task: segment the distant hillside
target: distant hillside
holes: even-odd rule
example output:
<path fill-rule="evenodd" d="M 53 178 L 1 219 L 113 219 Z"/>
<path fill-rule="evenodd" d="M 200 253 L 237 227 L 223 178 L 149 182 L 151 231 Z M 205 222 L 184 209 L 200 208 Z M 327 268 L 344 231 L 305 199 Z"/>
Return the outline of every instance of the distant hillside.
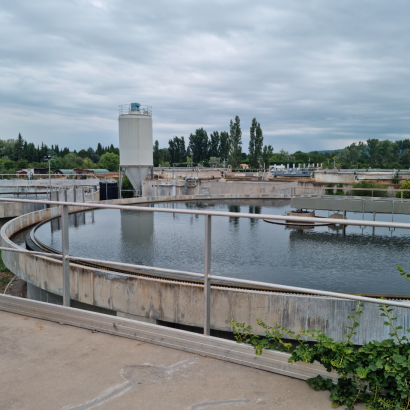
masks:
<path fill-rule="evenodd" d="M 326 150 L 316 151 L 320 154 L 324 154 L 328 152 L 340 152 L 341 150 L 342 149 L 337 149 L 335 150 Z"/>

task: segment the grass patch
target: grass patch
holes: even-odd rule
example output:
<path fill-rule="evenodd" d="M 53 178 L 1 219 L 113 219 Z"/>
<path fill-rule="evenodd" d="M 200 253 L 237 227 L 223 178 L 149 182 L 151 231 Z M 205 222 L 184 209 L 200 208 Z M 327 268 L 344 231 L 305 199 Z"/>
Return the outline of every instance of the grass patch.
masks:
<path fill-rule="evenodd" d="M 15 275 L 6 267 L 4 263 L 1 254 L 1 250 L 0 252 L 0 293 L 3 293 L 5 289 L 10 281 Z"/>

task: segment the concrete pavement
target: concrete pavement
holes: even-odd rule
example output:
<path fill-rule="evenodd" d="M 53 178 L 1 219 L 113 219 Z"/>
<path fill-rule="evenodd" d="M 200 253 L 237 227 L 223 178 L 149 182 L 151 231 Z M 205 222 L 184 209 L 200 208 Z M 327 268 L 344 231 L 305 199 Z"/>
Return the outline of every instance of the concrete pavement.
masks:
<path fill-rule="evenodd" d="M 86 410 L 95 408 L 99 410 L 116 409 L 160 410 L 241 409 L 304 409 L 331 410 L 329 392 L 316 392 L 303 381 L 235 364 L 142 342 L 32 318 L 0 311 L 0 409 L 15 410 Z M 359 405 L 357 409 L 363 410 L 364 406 Z"/>

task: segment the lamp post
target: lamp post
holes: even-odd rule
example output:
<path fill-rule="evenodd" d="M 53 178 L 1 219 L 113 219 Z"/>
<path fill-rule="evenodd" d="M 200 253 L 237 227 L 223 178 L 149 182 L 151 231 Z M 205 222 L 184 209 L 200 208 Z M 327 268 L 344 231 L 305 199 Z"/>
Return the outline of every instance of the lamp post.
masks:
<path fill-rule="evenodd" d="M 174 178 L 174 173 L 175 165 L 180 165 L 177 163 L 173 163 L 173 180 Z"/>
<path fill-rule="evenodd" d="M 49 167 L 49 189 L 50 201 L 51 199 L 51 164 L 51 160 L 55 159 L 54 158 L 54 157 L 50 155 L 46 155 L 44 158 L 45 161 L 48 161 Z"/>

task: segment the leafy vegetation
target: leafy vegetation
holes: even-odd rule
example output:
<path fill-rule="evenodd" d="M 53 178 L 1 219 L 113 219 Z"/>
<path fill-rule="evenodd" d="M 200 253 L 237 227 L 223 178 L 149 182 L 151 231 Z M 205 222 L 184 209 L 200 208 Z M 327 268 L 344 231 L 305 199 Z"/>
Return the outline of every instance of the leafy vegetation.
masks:
<path fill-rule="evenodd" d="M 403 198 L 409 199 L 410 197 L 410 190 L 409 192 L 405 192 L 405 190 L 402 194 L 400 190 L 396 194 L 396 198 L 401 198 L 401 197 L 403 194 Z M 410 189 L 410 181 L 408 180 L 406 180 L 400 187 L 400 189 Z"/>
<path fill-rule="evenodd" d="M 342 189 L 339 188 L 343 188 L 343 184 L 340 183 L 335 186 L 338 188 L 335 192 L 334 189 L 325 189 L 325 195 L 344 195 L 345 193 L 346 192 Z M 328 187 L 333 187 L 333 186 L 332 182 L 325 186 Z"/>
<path fill-rule="evenodd" d="M 216 131 L 212 132 L 209 138 L 207 132 L 202 128 L 196 130 L 194 134 L 190 134 L 186 155 L 198 163 L 207 160 L 211 157 L 223 157 L 235 168 L 240 163 L 245 163 L 254 169 L 259 167 L 258 157 L 261 158 L 266 167 L 275 163 L 287 165 L 299 164 L 310 165 L 314 167 L 318 164 L 323 164 L 323 168 L 335 168 L 350 169 L 361 168 L 368 169 L 372 168 L 391 169 L 410 168 L 410 139 L 394 141 L 381 141 L 377 139 L 369 139 L 365 142 L 353 143 L 341 150 L 327 151 L 317 151 L 305 152 L 297 151 L 292 154 L 282 149 L 275 153 L 271 145 L 263 145 L 263 135 L 261 124 L 254 118 L 250 126 L 248 153 L 242 152 L 242 134 L 239 117 L 235 117 L 235 121 L 231 120 L 229 133 L 225 131 L 220 132 Z M 169 148 L 157 149 L 161 153 L 162 163 L 178 162 L 184 164 L 183 155 L 180 155 L 179 160 L 173 161 L 175 138 L 169 141 Z M 185 144 L 184 147 L 179 146 L 177 151 L 182 153 L 185 148 Z M 398 184 L 398 173 L 396 173 L 396 179 Z"/>
<path fill-rule="evenodd" d="M 6 287 L 10 281 L 15 275 L 6 267 L 2 259 L 1 254 L 1 250 L 0 252 L 0 293 L 3 293 Z"/>
<path fill-rule="evenodd" d="M 75 150 L 71 152 L 68 148 L 60 149 L 58 145 L 53 145 L 49 147 L 45 144 L 36 147 L 33 143 L 29 143 L 19 134 L 16 140 L 12 139 L 6 140 L 0 140 L 0 173 L 7 174 L 15 174 L 17 170 L 24 168 L 48 168 L 48 163 L 43 159 L 47 155 L 51 155 L 55 158 L 51 163 L 52 169 L 70 169 L 75 168 L 88 169 L 105 168 L 114 171 L 118 170 L 119 158 L 119 149 L 112 146 L 103 148 L 99 142 L 96 150 L 90 147 L 87 150 L 83 149 L 78 152 Z"/>
<path fill-rule="evenodd" d="M 355 190 L 350 192 L 350 195 L 357 196 L 366 196 L 383 197 L 387 197 L 388 194 L 387 191 L 379 191 L 375 189 L 386 189 L 386 185 L 378 184 L 363 180 L 358 183 L 354 184 L 353 183 L 353 188 L 373 189 L 371 190 Z"/>
<path fill-rule="evenodd" d="M 306 381 L 315 390 L 330 390 L 330 398 L 333 402 L 332 407 L 346 406 L 346 410 L 352 410 L 357 403 L 365 403 L 367 410 L 392 409 L 401 410 L 410 409 L 410 338 L 398 335 L 403 326 L 395 326 L 394 308 L 385 304 L 379 304 L 380 315 L 384 320 L 384 324 L 390 328 L 389 338 L 381 342 L 373 341 L 359 347 L 353 346 L 352 337 L 357 334 L 356 330 L 359 325 L 359 318 L 363 311 L 364 304 L 358 301 L 356 307 L 348 317 L 351 321 L 351 325 L 346 328 L 345 340 L 336 341 L 319 330 L 304 330 L 297 333 L 275 322 L 273 326 L 268 326 L 262 320 L 257 320 L 258 325 L 264 329 L 265 336 L 255 335 L 251 326 L 247 326 L 243 323 L 237 323 L 232 319 L 228 319 L 233 328 L 235 337 L 238 343 L 250 343 L 255 349 L 256 355 L 261 355 L 264 349 L 274 349 L 290 353 L 289 363 L 301 361 L 307 363 L 320 362 L 328 372 L 335 370 L 340 377 L 335 385 L 331 378 L 325 379 L 319 375 Z M 410 276 L 398 265 L 399 274 L 404 278 L 410 281 Z M 284 338 L 292 338 L 296 340 L 296 347 Z M 306 342 L 306 338 L 315 339 L 315 343 Z"/>

